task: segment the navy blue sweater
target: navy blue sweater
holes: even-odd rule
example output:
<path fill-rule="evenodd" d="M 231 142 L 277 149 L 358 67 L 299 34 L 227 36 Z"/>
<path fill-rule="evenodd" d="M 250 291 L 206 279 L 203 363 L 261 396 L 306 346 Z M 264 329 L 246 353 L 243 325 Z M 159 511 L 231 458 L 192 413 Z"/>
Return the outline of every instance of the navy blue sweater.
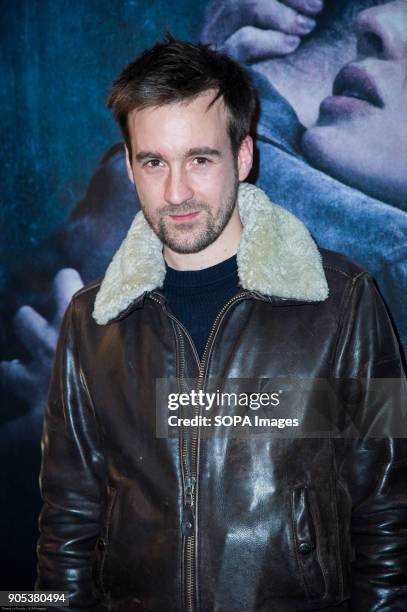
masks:
<path fill-rule="evenodd" d="M 213 323 L 216 316 L 226 302 L 239 291 L 239 282 L 236 255 L 214 266 L 199 271 L 178 271 L 166 265 L 166 275 L 163 290 L 172 312 L 186 328 L 191 335 L 200 357 L 201 357 Z"/>

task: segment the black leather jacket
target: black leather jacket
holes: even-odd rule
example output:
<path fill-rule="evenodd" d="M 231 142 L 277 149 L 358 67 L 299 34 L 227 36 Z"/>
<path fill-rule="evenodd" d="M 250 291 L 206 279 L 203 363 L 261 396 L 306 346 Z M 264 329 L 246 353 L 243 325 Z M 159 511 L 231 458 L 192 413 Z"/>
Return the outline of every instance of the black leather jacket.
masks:
<path fill-rule="evenodd" d="M 304 612 L 310 610 L 349 610 L 360 612 L 407 610 L 407 454 L 404 442 L 386 437 L 338 438 L 333 436 L 289 437 L 248 435 L 240 438 L 223 431 L 221 436 L 203 436 L 200 428 L 179 428 L 179 437 L 156 437 L 156 379 L 182 380 L 195 377 L 202 388 L 211 378 L 270 379 L 282 378 L 339 381 L 372 377 L 402 379 L 398 348 L 384 308 L 367 274 L 338 254 L 322 252 L 322 265 L 330 295 L 322 299 L 280 298 L 246 287 L 225 305 L 215 322 L 200 364 L 187 331 L 169 311 L 163 295 L 157 289 L 144 290 L 123 309 L 123 301 L 116 303 L 106 324 L 97 324 L 92 316 L 99 283 L 81 290 L 73 299 L 64 318 L 53 373 L 44 430 L 41 481 L 44 504 L 40 519 L 38 589 L 70 591 L 70 608 L 182 612 Z M 364 398 L 357 398 L 359 427 L 373 414 Z M 300 413 L 305 420 L 313 410 L 312 394 L 305 397 Z M 113 301 L 119 296 L 116 284 Z"/>

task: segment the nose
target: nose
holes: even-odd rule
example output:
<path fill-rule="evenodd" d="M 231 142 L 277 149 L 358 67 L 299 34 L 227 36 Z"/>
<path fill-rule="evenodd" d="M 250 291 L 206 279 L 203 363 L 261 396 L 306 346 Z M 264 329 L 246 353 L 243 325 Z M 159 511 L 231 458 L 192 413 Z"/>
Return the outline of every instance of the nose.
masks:
<path fill-rule="evenodd" d="M 357 17 L 355 23 L 355 31 L 357 36 L 359 56 L 366 57 L 374 56 L 380 59 L 394 59 L 407 58 L 407 2 L 403 0 L 396 1 L 369 8 L 361 12 Z"/>
<path fill-rule="evenodd" d="M 177 205 L 184 203 L 193 197 L 194 193 L 188 182 L 188 178 L 185 171 L 182 169 L 171 169 L 166 179 L 164 197 L 167 203 Z"/>

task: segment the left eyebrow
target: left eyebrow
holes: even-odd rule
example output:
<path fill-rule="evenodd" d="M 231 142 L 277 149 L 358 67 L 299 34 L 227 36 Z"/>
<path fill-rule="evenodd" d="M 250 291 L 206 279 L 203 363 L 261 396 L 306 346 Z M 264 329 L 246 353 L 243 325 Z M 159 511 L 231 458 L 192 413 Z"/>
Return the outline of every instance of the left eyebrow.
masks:
<path fill-rule="evenodd" d="M 188 150 L 185 154 L 185 159 L 190 157 L 199 156 L 204 156 L 206 155 L 219 158 L 223 157 L 219 150 L 208 147 L 196 147 Z M 138 162 L 141 162 L 147 159 L 158 159 L 162 161 L 166 161 L 164 157 L 160 153 L 152 151 L 140 151 L 135 157 Z"/>
<path fill-rule="evenodd" d="M 186 153 L 185 157 L 202 156 L 206 155 L 213 156 L 218 158 L 222 157 L 221 153 L 219 150 L 208 147 L 198 147 L 190 149 L 186 152 Z"/>

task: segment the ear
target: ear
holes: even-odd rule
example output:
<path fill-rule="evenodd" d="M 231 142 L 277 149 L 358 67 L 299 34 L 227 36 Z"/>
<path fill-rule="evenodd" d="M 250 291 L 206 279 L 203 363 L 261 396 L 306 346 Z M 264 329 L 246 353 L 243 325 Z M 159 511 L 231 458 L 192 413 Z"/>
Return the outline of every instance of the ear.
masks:
<path fill-rule="evenodd" d="M 132 166 L 131 167 L 129 152 L 127 147 L 125 144 L 125 153 L 126 163 L 127 173 L 130 180 L 134 185 L 134 180 Z"/>
<path fill-rule="evenodd" d="M 249 174 L 253 164 L 253 140 L 251 136 L 247 135 L 242 142 L 239 148 L 238 155 L 238 173 L 239 181 L 244 181 Z"/>

